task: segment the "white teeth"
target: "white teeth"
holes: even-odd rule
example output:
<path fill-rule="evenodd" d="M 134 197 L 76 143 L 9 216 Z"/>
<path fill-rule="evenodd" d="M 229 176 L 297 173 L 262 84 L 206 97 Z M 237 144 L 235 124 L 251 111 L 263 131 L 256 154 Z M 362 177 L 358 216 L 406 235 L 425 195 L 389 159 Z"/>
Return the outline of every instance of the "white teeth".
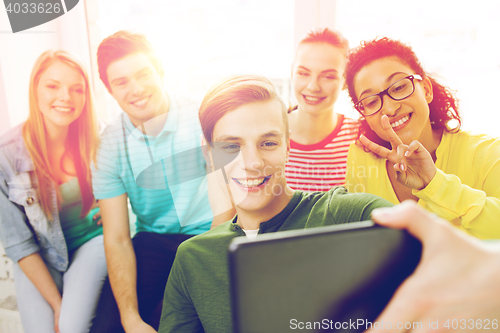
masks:
<path fill-rule="evenodd" d="M 261 185 L 264 182 L 265 178 L 260 178 L 258 179 L 235 179 L 239 184 L 244 186 L 247 187 L 253 187 Z"/>
<path fill-rule="evenodd" d="M 149 97 L 143 99 L 138 101 L 132 102 L 132 104 L 138 107 L 140 107 L 144 106 L 147 102 Z"/>
<path fill-rule="evenodd" d="M 407 121 L 408 121 L 410 117 L 409 116 L 408 114 L 407 116 L 406 116 L 402 118 L 398 121 L 393 123 L 391 123 L 391 127 L 394 128 L 401 125 Z"/>
<path fill-rule="evenodd" d="M 304 98 L 308 101 L 312 102 L 316 102 L 320 100 L 321 99 L 317 97 L 307 96 L 304 95 Z"/>
<path fill-rule="evenodd" d="M 59 112 L 69 112 L 73 109 L 69 107 L 65 107 L 56 106 L 52 107 L 55 108 L 53 109 Z"/>

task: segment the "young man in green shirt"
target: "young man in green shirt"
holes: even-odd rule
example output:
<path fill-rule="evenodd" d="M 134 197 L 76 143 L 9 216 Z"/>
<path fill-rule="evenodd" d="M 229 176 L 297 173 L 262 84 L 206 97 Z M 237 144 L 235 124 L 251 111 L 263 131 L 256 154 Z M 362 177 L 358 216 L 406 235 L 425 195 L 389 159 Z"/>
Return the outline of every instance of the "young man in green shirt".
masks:
<path fill-rule="evenodd" d="M 205 233 L 188 240 L 180 245 L 167 283 L 159 332 L 233 332 L 230 300 L 228 264 L 228 247 L 232 238 L 295 229 L 299 229 L 368 220 L 373 209 L 393 205 L 383 199 L 369 194 L 350 194 L 341 186 L 326 192 L 307 193 L 290 189 L 286 182 L 284 170 L 288 159 L 290 147 L 288 121 L 286 107 L 270 81 L 260 76 L 236 76 L 220 82 L 208 92 L 201 105 L 199 115 L 204 136 L 210 147 L 208 155 L 213 169 L 219 173 L 221 189 L 228 193 L 237 213 L 235 218 Z"/>

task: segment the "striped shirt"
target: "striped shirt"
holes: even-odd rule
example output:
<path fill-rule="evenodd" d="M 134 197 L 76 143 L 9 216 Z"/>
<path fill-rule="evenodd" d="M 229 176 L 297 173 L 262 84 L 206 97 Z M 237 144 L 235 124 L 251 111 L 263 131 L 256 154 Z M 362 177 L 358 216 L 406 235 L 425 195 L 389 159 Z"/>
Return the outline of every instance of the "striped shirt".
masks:
<path fill-rule="evenodd" d="M 327 191 L 336 186 L 343 185 L 345 182 L 347 155 L 350 144 L 353 143 L 357 136 L 357 122 L 351 118 L 346 118 L 340 113 L 339 118 L 336 128 L 324 139 L 316 144 L 306 145 L 300 144 L 291 140 L 290 144 L 291 146 L 289 160 L 286 166 L 285 171 L 288 185 L 294 190 L 311 191 Z"/>
<path fill-rule="evenodd" d="M 93 191 L 96 199 L 106 199 L 127 193 L 133 211 L 137 216 L 136 228 L 138 232 L 144 231 L 165 234 L 199 234 L 208 230 L 213 218 L 208 199 L 205 161 L 202 154 L 200 143 L 201 129 L 197 114 L 197 105 L 184 99 L 174 97 L 170 99 L 170 107 L 164 127 L 157 136 L 147 135 L 148 121 L 144 124 L 146 135 L 134 126 L 127 115 L 123 113 L 104 130 L 97 158 L 97 168 L 92 168 Z"/>

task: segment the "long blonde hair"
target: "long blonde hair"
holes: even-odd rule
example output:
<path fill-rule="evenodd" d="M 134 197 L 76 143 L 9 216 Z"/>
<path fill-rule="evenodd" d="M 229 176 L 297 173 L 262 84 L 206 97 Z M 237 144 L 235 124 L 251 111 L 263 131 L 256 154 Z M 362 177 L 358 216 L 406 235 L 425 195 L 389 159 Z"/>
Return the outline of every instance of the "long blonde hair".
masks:
<path fill-rule="evenodd" d="M 47 146 L 47 132 L 41 111 L 39 110 L 37 94 L 36 93 L 40 78 L 44 71 L 57 61 L 61 62 L 77 70 L 83 77 L 85 81 L 85 103 L 81 115 L 69 125 L 68 135 L 65 144 L 65 154 L 69 153 L 73 161 L 75 168 L 82 196 L 82 209 L 80 217 L 86 216 L 94 202 L 92 190 L 90 164 L 95 161 L 97 148 L 99 141 L 97 123 L 95 115 L 92 91 L 89 82 L 89 78 L 84 66 L 76 57 L 63 50 L 48 50 L 39 56 L 35 63 L 31 74 L 29 88 L 29 115 L 22 132 L 25 144 L 34 164 L 35 175 L 38 183 L 38 194 L 40 203 L 45 214 L 51 219 L 53 218 L 52 203 L 54 199 L 51 195 L 51 189 L 55 187 L 58 203 L 60 203 L 60 194 L 58 185 L 50 164 Z"/>

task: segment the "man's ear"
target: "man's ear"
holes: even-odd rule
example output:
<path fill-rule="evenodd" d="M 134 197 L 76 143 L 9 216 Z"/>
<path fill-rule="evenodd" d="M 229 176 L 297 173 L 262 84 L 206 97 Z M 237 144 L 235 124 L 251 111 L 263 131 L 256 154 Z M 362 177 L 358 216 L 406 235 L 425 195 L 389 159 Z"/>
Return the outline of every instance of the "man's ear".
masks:
<path fill-rule="evenodd" d="M 428 77 L 426 75 L 423 80 L 423 84 L 425 95 L 425 99 L 426 97 L 427 104 L 429 104 L 432 102 L 433 98 L 433 88 L 432 83 Z"/>
<path fill-rule="evenodd" d="M 207 173 L 215 171 L 214 170 L 212 154 L 210 146 L 204 137 L 202 133 L 200 136 L 201 142 L 201 147 L 203 155 L 204 158 L 207 165 Z"/>

